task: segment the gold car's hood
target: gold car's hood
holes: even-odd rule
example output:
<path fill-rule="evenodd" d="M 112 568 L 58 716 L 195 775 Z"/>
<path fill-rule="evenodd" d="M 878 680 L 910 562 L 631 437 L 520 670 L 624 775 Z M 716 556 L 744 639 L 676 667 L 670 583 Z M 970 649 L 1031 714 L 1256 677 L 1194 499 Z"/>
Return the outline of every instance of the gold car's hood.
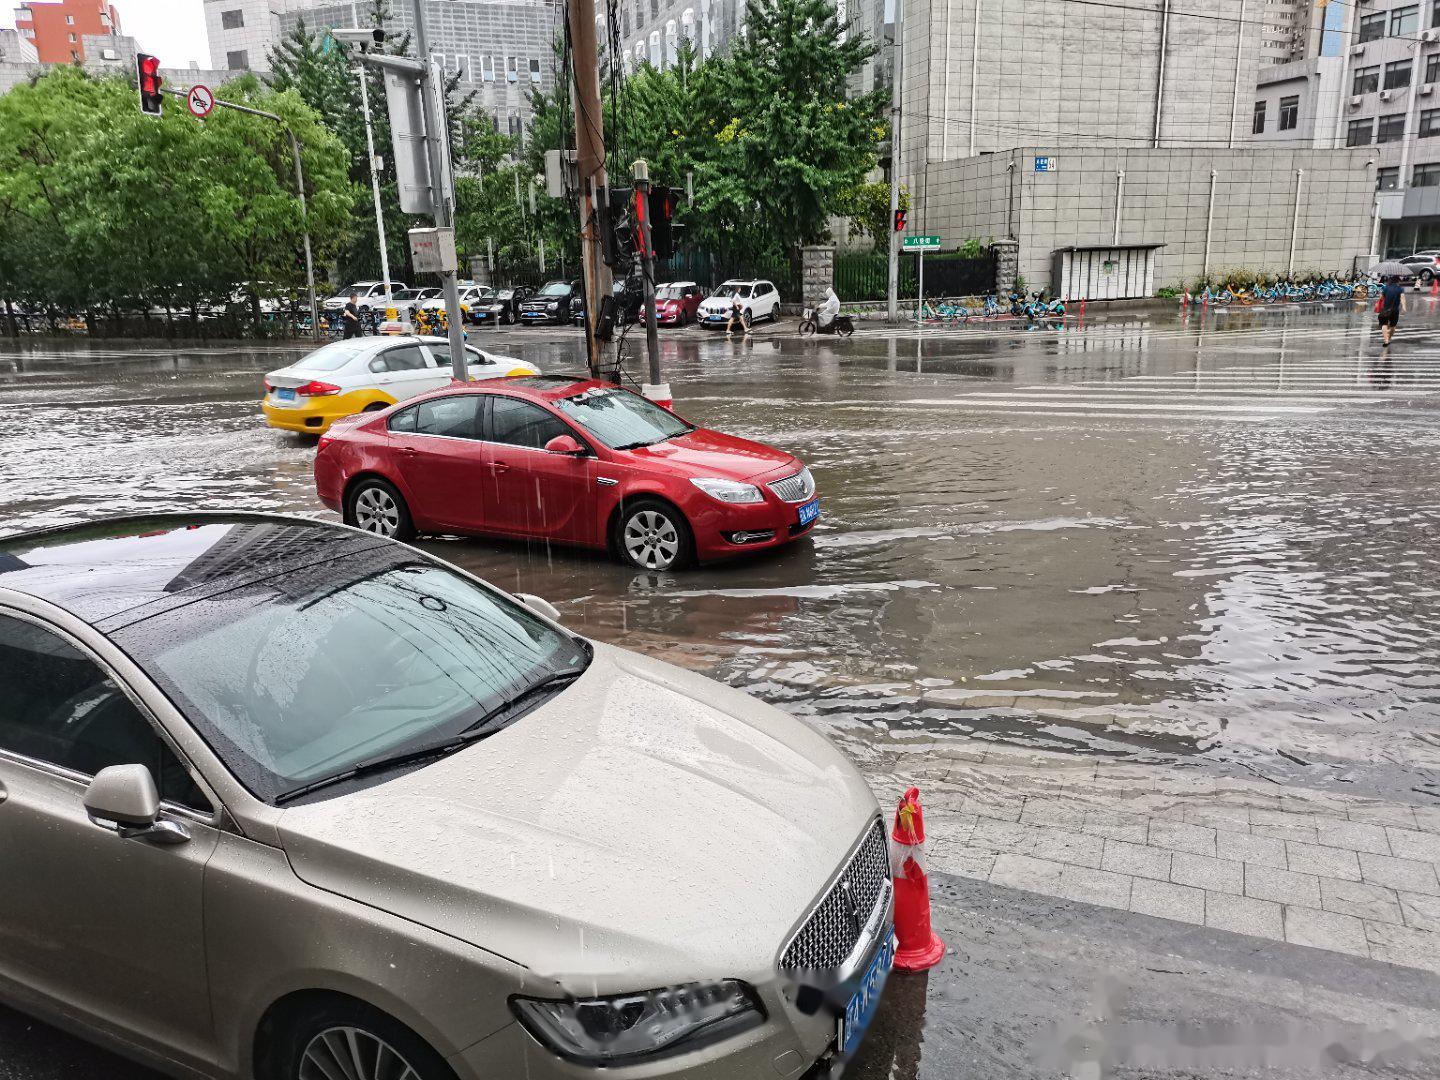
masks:
<path fill-rule="evenodd" d="M 670 666 L 597 644 L 593 664 L 576 683 L 502 732 L 462 752 L 370 787 L 287 809 L 279 822 L 282 839 L 295 871 L 303 880 L 465 940 L 581 992 L 632 989 L 713 977 L 754 977 L 772 969 L 779 949 L 876 812 L 875 800 L 854 767 L 823 737 L 799 721 L 730 688 Z"/>

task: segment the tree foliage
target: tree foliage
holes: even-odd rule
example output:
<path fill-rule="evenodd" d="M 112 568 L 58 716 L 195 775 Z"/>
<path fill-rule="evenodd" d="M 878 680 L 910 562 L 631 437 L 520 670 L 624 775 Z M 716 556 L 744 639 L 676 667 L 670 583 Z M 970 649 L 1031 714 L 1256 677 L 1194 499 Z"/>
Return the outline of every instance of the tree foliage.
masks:
<path fill-rule="evenodd" d="M 179 310 L 231 296 L 238 287 L 260 295 L 279 295 L 303 282 L 302 239 L 306 219 L 295 189 L 291 146 L 279 124 L 221 108 L 201 123 L 172 103 L 161 119 L 143 116 L 136 107 L 133 87 L 117 78 L 95 79 L 68 65 L 0 97 L 0 274 L 9 296 L 70 311 L 121 313 L 159 304 Z M 228 98 L 281 115 L 299 140 L 306 179 L 310 228 L 319 258 L 329 257 L 348 231 L 353 197 L 340 144 L 295 93 L 266 90 L 251 78 L 227 85 Z"/>

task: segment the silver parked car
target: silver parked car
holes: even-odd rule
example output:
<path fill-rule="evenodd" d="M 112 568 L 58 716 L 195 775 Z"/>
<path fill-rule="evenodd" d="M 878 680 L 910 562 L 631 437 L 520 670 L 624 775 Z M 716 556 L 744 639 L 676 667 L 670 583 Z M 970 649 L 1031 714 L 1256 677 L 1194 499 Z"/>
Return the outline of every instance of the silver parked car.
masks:
<path fill-rule="evenodd" d="M 856 769 L 818 732 L 747 695 L 702 677 L 569 633 L 543 600 L 510 596 L 417 550 L 345 527 L 270 515 L 168 515 L 21 534 L 0 543 L 0 997 L 176 1075 L 267 1080 L 544 1080 L 602 1072 L 609 1079 L 776 1080 L 853 1049 L 872 1013 L 893 953 L 888 848 L 875 801 Z"/>

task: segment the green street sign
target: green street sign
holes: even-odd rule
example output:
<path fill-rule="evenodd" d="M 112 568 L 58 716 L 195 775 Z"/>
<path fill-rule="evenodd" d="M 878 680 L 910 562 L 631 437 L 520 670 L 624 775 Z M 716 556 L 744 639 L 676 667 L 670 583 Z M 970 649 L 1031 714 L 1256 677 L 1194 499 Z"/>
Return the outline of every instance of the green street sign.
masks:
<path fill-rule="evenodd" d="M 903 239 L 903 250 L 908 251 L 933 251 L 941 249 L 941 237 L 934 235 L 927 236 L 908 236 Z"/>

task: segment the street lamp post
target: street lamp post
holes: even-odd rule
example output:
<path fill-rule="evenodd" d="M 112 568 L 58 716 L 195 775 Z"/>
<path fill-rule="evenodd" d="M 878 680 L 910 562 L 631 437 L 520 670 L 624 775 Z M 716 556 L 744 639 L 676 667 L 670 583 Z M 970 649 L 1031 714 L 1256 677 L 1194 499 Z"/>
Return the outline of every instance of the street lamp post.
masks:
<path fill-rule="evenodd" d="M 381 197 L 380 183 L 373 138 L 373 127 L 369 106 L 367 80 L 364 69 L 357 67 L 356 74 L 359 80 L 370 168 L 377 234 L 385 300 L 387 308 L 392 305 L 391 279 Z"/>

